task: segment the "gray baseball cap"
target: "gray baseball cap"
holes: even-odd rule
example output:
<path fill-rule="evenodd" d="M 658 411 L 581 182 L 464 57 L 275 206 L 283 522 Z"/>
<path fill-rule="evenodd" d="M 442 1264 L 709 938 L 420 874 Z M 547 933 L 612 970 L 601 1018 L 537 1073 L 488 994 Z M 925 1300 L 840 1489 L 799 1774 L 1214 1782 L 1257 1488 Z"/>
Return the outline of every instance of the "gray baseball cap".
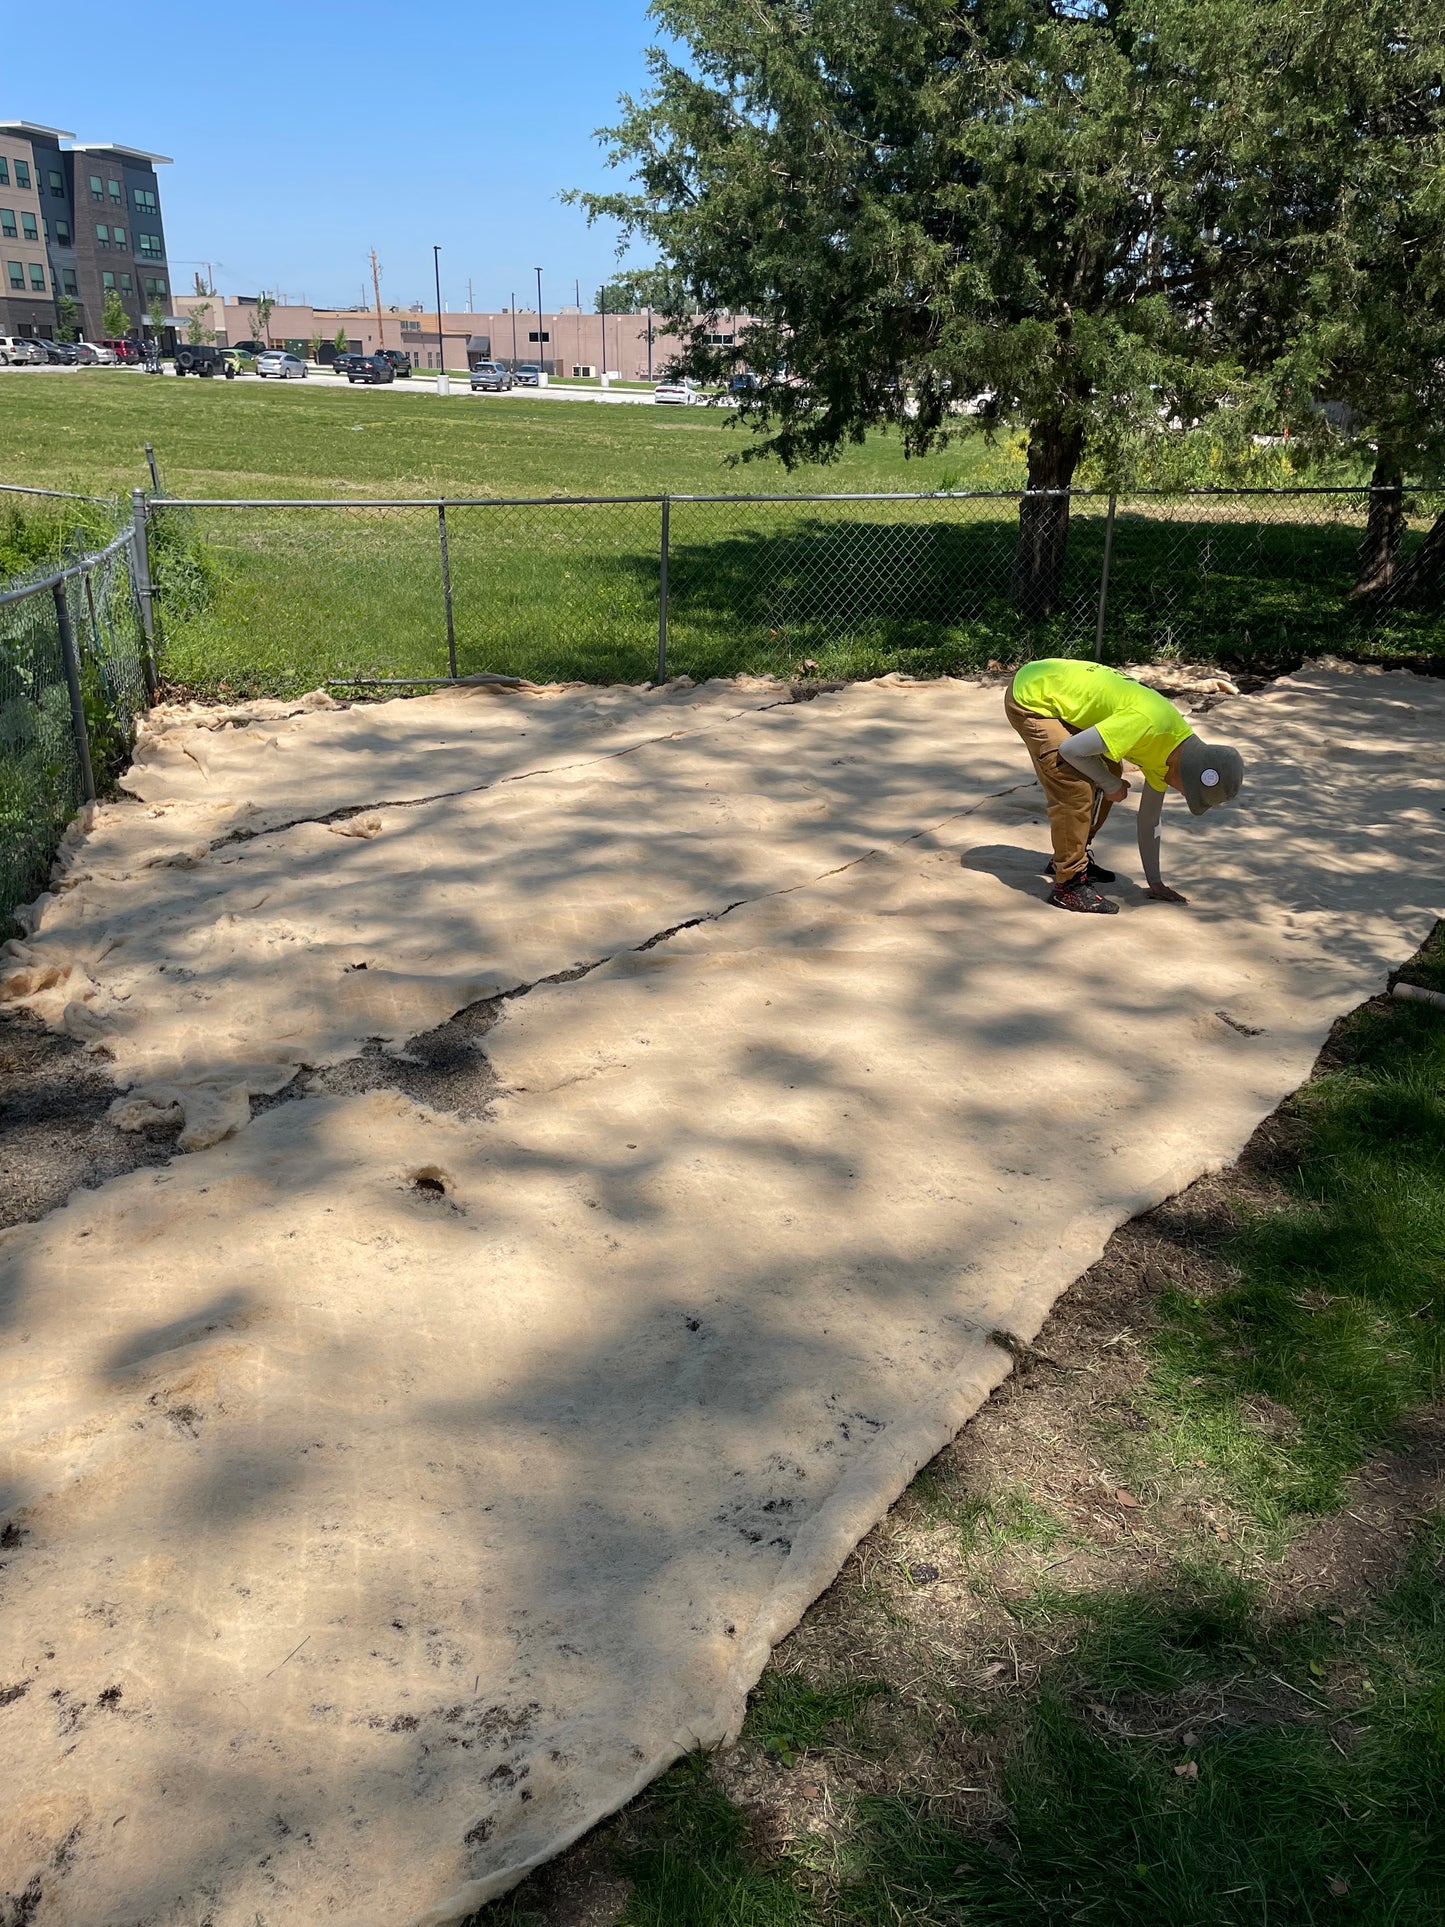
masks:
<path fill-rule="evenodd" d="M 1181 745 L 1178 768 L 1183 795 L 1192 814 L 1200 815 L 1216 805 L 1234 798 L 1243 783 L 1244 765 L 1240 753 L 1232 747 L 1210 745 L 1191 734 Z"/>

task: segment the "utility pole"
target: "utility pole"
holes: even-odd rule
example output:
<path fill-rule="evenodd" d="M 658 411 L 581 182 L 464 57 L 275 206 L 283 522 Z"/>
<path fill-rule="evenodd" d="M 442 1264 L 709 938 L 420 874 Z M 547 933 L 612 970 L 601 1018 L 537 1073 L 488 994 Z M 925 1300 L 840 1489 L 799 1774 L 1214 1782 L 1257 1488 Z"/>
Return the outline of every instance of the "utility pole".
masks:
<path fill-rule="evenodd" d="M 545 349 L 542 310 L 542 270 L 538 266 L 534 271 L 536 275 L 537 283 L 538 340 L 539 360 L 539 382 L 545 380 Z"/>
<path fill-rule="evenodd" d="M 475 312 L 474 301 L 473 282 L 470 276 L 467 283 L 468 295 L 468 311 L 469 315 Z"/>
<path fill-rule="evenodd" d="M 375 308 L 378 330 L 378 351 L 385 346 L 382 319 L 382 310 L 379 281 L 380 267 L 376 252 L 373 246 L 370 252 Z"/>
<path fill-rule="evenodd" d="M 653 328 L 652 311 L 649 303 L 646 312 L 647 347 L 647 377 L 650 384 L 653 379 Z"/>
<path fill-rule="evenodd" d="M 599 369 L 599 377 L 602 385 L 606 385 L 607 368 L 606 333 L 606 304 L 605 286 L 599 292 L 599 300 L 601 331 L 601 363 Z"/>
<path fill-rule="evenodd" d="M 513 355 L 512 360 L 514 374 L 518 363 L 518 349 L 516 319 L 516 300 L 515 291 L 509 294 L 513 345 Z"/>
<path fill-rule="evenodd" d="M 439 270 L 439 244 L 434 246 L 434 265 L 438 329 L 438 365 L 437 392 L 439 396 L 449 395 L 449 386 L 445 367 L 444 338 Z"/>

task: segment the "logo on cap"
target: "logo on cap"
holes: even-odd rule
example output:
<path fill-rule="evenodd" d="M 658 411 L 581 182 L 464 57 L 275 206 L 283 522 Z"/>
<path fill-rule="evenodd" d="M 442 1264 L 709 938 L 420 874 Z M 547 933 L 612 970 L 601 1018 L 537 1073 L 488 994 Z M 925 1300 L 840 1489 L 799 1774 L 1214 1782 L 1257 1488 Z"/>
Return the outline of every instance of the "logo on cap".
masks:
<path fill-rule="evenodd" d="M 1219 772 L 1212 768 L 1207 768 L 1201 772 L 1200 781 L 1202 786 L 1212 788 L 1218 785 L 1220 781 Z"/>

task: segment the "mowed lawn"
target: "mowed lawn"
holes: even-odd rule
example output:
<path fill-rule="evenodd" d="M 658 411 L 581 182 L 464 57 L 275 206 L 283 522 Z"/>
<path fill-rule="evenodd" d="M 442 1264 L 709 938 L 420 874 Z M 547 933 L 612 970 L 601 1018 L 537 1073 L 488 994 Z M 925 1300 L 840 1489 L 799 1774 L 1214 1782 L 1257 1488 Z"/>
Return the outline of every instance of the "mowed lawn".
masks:
<path fill-rule="evenodd" d="M 1012 489 L 1023 475 L 1017 442 L 991 447 L 976 438 L 923 460 L 908 460 L 897 438 L 879 434 L 826 467 L 788 474 L 775 462 L 736 464 L 751 438 L 732 411 L 481 397 L 460 393 L 441 401 L 424 384 L 382 392 L 289 384 L 183 382 L 100 370 L 0 380 L 0 480 L 121 493 L 148 481 L 143 445 L 153 444 L 166 492 L 184 497 L 514 497 Z M 441 675 L 448 665 L 437 514 L 423 510 L 198 512 L 159 530 L 168 676 L 177 683 L 216 692 L 290 693 L 339 676 Z M 450 510 L 447 529 L 460 669 L 636 681 L 655 671 L 661 513 L 654 504 L 587 508 Z M 746 512 L 695 508 L 691 528 L 674 527 L 674 672 L 736 667 L 739 630 L 749 631 L 751 666 L 791 670 L 825 641 L 817 618 L 778 626 L 758 604 L 758 548 L 769 547 L 795 602 L 800 571 L 836 598 L 837 533 L 819 571 L 814 514 L 786 506 Z M 877 611 L 868 611 L 873 668 L 893 666 Z M 804 555 L 782 553 L 771 538 L 783 531 L 804 536 Z M 995 508 L 1006 544 L 1015 509 L 1005 501 Z M 932 508 L 915 519 L 936 527 Z"/>
<path fill-rule="evenodd" d="M 497 504 L 446 512 L 454 646 L 459 672 L 636 682 L 656 674 L 662 513 L 657 502 L 518 506 L 510 498 L 722 495 L 727 501 L 670 504 L 668 672 L 703 677 L 749 669 L 793 677 L 942 672 L 1093 649 L 1104 546 L 1104 498 L 1075 502 L 1059 609 L 1044 622 L 1023 621 L 1010 600 L 1022 441 L 969 436 L 926 458 L 908 460 L 896 435 L 877 433 L 828 464 L 787 473 L 774 461 L 740 462 L 753 437 L 734 411 L 434 394 L 428 382 L 381 391 L 296 384 L 181 382 L 116 369 L 0 378 L 0 479 L 121 494 L 148 480 L 143 445 L 153 444 L 165 492 L 188 498 L 418 498 L 417 508 L 158 511 L 154 526 L 165 674 L 174 685 L 221 695 L 293 694 L 323 682 L 447 674 L 449 659 L 438 515 L 422 498 L 466 496 Z M 1114 543 L 1105 656 L 1121 662 L 1168 654 L 1274 668 L 1324 650 L 1390 659 L 1441 653 L 1439 612 L 1412 611 L 1379 627 L 1348 600 L 1360 541 L 1358 502 L 1225 500 L 1214 503 L 1121 502 Z M 806 501 L 805 496 L 979 491 L 974 500 Z M 1408 543 L 1417 543 L 1439 503 L 1419 498 Z"/>

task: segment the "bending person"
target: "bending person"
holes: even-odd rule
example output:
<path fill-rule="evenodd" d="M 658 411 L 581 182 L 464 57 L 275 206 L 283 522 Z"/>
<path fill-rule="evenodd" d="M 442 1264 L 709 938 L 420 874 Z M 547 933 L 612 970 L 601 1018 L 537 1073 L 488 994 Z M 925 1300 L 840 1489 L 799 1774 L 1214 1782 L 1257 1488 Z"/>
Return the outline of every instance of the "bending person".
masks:
<path fill-rule="evenodd" d="M 1053 845 L 1051 905 L 1078 912 L 1112 914 L 1119 908 L 1094 887 L 1114 880 L 1114 873 L 1095 864 L 1090 843 L 1114 804 L 1123 802 L 1130 791 L 1120 768 L 1125 761 L 1139 769 L 1145 783 L 1138 809 L 1138 847 L 1150 896 L 1179 904 L 1188 900 L 1164 884 L 1160 868 L 1160 817 L 1166 788 L 1180 791 L 1195 816 L 1237 795 L 1243 779 L 1243 761 L 1237 749 L 1204 744 L 1181 713 L 1161 694 L 1101 664 L 1050 658 L 1021 666 L 1005 698 L 1006 716 L 1026 746 L 1046 798 Z"/>

